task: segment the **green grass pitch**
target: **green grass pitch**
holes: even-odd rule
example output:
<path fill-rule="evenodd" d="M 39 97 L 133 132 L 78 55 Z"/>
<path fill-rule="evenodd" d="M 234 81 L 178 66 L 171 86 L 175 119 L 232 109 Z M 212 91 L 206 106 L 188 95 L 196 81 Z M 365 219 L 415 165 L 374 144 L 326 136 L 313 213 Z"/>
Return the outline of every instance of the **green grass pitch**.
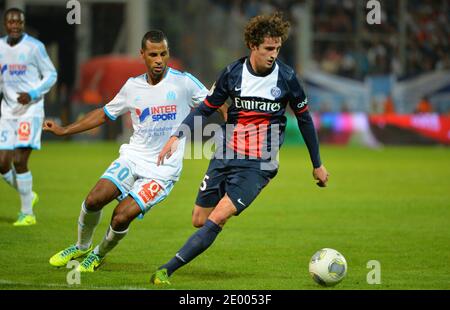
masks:
<path fill-rule="evenodd" d="M 171 276 L 172 289 L 323 289 L 313 282 L 308 273 L 308 261 L 316 250 L 326 247 L 337 249 L 347 258 L 348 274 L 344 281 L 333 289 L 450 289 L 450 148 L 389 147 L 378 150 L 322 146 L 322 158 L 331 175 L 328 188 L 318 188 L 311 176 L 311 167 L 306 149 L 284 145 L 280 155 L 280 169 L 278 175 L 243 214 L 230 220 L 211 248 Z M 208 160 L 185 160 L 182 177 L 168 198 L 140 220 L 133 221 L 129 234 L 107 257 L 104 265 L 94 274 L 81 274 L 81 285 L 69 286 L 66 281 L 68 268 L 56 269 L 48 264 L 49 256 L 76 241 L 77 220 L 81 202 L 111 161 L 117 157 L 119 145 L 112 143 L 45 143 L 42 151 L 33 153 L 30 164 L 35 184 L 34 188 L 40 195 L 41 200 L 35 210 L 38 222 L 37 226 L 16 228 L 11 225 L 19 209 L 19 196 L 4 182 L 0 182 L 0 289 L 155 289 L 149 283 L 150 274 L 159 266 L 173 256 L 195 230 L 191 225 L 191 212 L 198 188 L 208 164 Z M 381 285 L 369 285 L 366 280 L 369 260 L 378 260 L 381 265 Z M 95 234 L 94 243 L 98 243 L 104 235 L 116 202 L 105 207 L 102 220 Z"/>

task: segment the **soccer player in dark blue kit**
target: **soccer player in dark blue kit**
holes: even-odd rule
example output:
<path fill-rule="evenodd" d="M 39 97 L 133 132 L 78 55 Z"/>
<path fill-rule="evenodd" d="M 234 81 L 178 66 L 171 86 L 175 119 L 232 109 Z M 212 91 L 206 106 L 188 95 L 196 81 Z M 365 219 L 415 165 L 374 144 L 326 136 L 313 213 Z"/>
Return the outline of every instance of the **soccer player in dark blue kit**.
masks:
<path fill-rule="evenodd" d="M 239 59 L 225 68 L 204 101 L 186 117 L 179 129 L 169 140 L 159 155 L 158 164 L 164 164 L 164 159 L 169 158 L 176 149 L 177 142 L 184 135 L 184 128 L 188 128 L 192 133 L 194 129 L 194 118 L 200 117 L 204 120 L 218 109 L 230 98 L 231 104 L 228 109 L 226 129 L 232 126 L 234 130 L 225 130 L 223 142 L 212 159 L 200 187 L 192 217 L 193 225 L 199 228 L 169 262 L 161 266 L 151 277 L 151 284 L 170 284 L 169 276 L 176 270 L 189 262 L 208 248 L 214 241 L 229 218 L 240 213 L 249 206 L 261 191 L 277 173 L 278 163 L 273 159 L 274 149 L 276 154 L 283 141 L 286 119 L 284 115 L 288 105 L 292 108 L 296 116 L 300 130 L 308 149 L 313 167 L 313 176 L 321 187 L 327 186 L 328 174 L 320 159 L 318 139 L 312 119 L 308 111 L 307 99 L 293 69 L 277 59 L 282 44 L 287 38 L 290 25 L 278 12 L 269 16 L 263 15 L 252 18 L 247 25 L 245 31 L 245 41 L 250 51 L 250 56 Z M 268 152 L 273 155 L 267 157 Z"/>

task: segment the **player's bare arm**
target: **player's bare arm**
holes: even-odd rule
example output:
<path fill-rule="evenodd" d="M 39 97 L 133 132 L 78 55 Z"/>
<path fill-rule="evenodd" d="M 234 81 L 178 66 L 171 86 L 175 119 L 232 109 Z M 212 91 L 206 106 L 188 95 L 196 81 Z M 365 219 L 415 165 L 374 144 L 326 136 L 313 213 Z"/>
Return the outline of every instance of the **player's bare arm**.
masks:
<path fill-rule="evenodd" d="M 74 134 L 86 131 L 99 126 L 105 123 L 108 119 L 103 109 L 101 108 L 96 109 L 96 110 L 89 112 L 86 116 L 79 120 L 67 126 L 60 126 L 53 121 L 49 120 L 45 120 L 43 126 L 43 131 L 48 131 L 58 136 L 65 136 Z"/>
<path fill-rule="evenodd" d="M 222 116 L 225 122 L 227 121 L 228 111 L 228 105 L 226 104 L 224 104 L 217 109 L 218 113 Z"/>

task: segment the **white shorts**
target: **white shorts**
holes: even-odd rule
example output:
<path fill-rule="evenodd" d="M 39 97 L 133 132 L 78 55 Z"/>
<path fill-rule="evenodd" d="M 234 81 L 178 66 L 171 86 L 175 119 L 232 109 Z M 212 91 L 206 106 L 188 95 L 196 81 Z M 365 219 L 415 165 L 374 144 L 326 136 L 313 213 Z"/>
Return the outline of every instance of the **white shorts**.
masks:
<path fill-rule="evenodd" d="M 0 118 L 0 150 L 13 150 L 19 148 L 30 148 L 39 150 L 41 147 L 41 138 L 43 118 L 39 117 L 25 117 L 21 118 L 9 119 Z"/>
<path fill-rule="evenodd" d="M 125 157 L 120 157 L 113 162 L 101 177 L 110 181 L 116 185 L 116 186 L 122 193 L 118 200 L 122 200 L 129 195 L 137 202 L 142 212 L 142 216 L 147 212 L 155 205 L 164 200 L 170 193 L 175 183 L 173 180 L 165 180 L 158 178 L 152 178 L 147 171 L 145 178 L 142 175 L 142 171 L 145 171 L 146 167 L 139 166 Z"/>

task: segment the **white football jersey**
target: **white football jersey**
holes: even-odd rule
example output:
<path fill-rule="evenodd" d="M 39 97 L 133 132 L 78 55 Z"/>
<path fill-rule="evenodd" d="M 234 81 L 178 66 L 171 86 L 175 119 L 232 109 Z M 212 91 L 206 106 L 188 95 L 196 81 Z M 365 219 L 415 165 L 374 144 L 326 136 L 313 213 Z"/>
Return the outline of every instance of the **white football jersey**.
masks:
<path fill-rule="evenodd" d="M 182 73 L 169 67 L 164 77 L 157 85 L 150 85 L 147 81 L 147 73 L 128 80 L 113 100 L 104 106 L 105 114 L 114 121 L 120 115 L 130 112 L 134 132 L 128 144 L 121 145 L 120 155 L 127 157 L 141 166 L 150 169 L 153 177 L 171 180 L 178 180 L 182 167 L 182 162 L 184 154 L 185 139 L 181 141 L 176 152 L 160 166 L 156 166 L 157 158 L 160 152 L 170 137 L 190 112 L 191 108 L 203 101 L 208 92 L 204 85 L 189 73 Z"/>
<path fill-rule="evenodd" d="M 35 117 L 44 117 L 44 105 L 43 95 L 49 91 L 56 81 L 57 77 L 56 71 L 46 51 L 44 44 L 38 40 L 26 34 L 24 34 L 20 42 L 11 47 L 7 42 L 7 37 L 0 38 L 0 68 L 1 72 L 0 89 L 3 94 L 3 98 L 1 106 L 1 112 L 2 118 Z M 29 104 L 25 105 L 18 103 L 18 92 L 25 92 L 29 94 L 32 100 Z"/>

